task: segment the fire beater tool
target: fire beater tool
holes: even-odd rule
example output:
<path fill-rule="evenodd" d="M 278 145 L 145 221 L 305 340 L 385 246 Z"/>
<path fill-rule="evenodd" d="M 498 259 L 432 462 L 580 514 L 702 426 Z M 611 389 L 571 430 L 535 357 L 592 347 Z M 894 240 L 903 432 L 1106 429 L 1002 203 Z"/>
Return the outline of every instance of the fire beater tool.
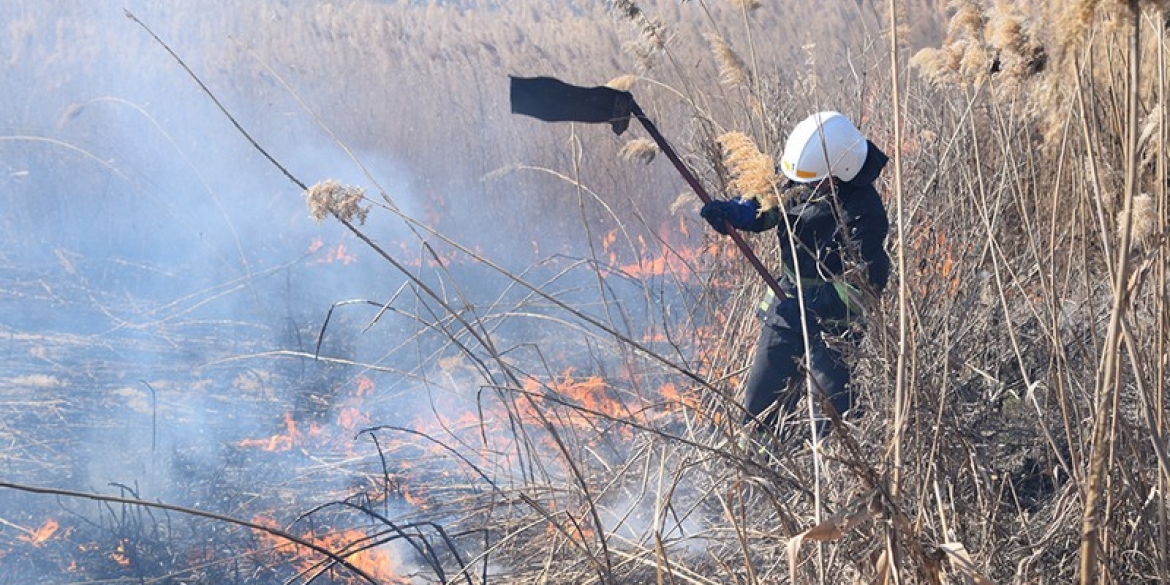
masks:
<path fill-rule="evenodd" d="M 636 118 L 687 183 L 705 204 L 713 199 L 636 102 L 630 92 L 603 86 L 595 87 L 583 87 L 571 85 L 551 77 L 522 77 L 510 76 L 510 97 L 512 113 L 524 115 L 550 122 L 610 123 L 615 134 L 620 135 L 628 128 L 631 117 Z M 728 225 L 726 231 L 745 257 L 777 296 L 785 296 L 778 283 L 747 244 L 739 233 Z"/>

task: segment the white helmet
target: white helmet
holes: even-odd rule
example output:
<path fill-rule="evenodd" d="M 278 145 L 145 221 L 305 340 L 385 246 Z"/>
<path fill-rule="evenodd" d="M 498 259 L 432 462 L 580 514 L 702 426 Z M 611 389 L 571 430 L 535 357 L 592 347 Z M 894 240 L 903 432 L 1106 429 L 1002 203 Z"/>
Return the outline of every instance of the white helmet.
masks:
<path fill-rule="evenodd" d="M 866 158 L 868 148 L 866 139 L 847 117 L 836 111 L 825 111 L 816 113 L 797 124 L 787 140 L 781 160 L 781 171 L 791 180 L 802 183 L 818 181 L 830 175 L 844 181 L 851 181 L 860 170 Z"/>

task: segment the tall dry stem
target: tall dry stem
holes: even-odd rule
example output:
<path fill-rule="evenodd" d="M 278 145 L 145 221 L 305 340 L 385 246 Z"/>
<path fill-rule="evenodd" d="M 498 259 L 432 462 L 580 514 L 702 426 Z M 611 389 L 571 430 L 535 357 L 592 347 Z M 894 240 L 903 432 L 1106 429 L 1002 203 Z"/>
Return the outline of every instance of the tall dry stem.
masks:
<path fill-rule="evenodd" d="M 1138 177 L 1139 154 L 1137 150 L 1141 63 L 1140 31 L 1141 27 L 1139 0 L 1129 0 L 1129 12 L 1132 20 L 1129 49 L 1129 85 L 1127 95 L 1127 120 L 1126 135 L 1127 147 L 1126 176 L 1121 228 L 1112 289 L 1112 304 L 1099 381 L 1096 390 L 1096 405 L 1087 489 L 1082 524 L 1079 564 L 1081 585 L 1089 585 L 1096 582 L 1099 568 L 1101 501 L 1109 469 L 1106 460 L 1112 448 L 1116 426 L 1116 399 L 1120 383 L 1120 353 L 1121 323 L 1128 304 L 1127 285 L 1129 270 L 1133 206 Z"/>
<path fill-rule="evenodd" d="M 1166 144 L 1170 134 L 1166 120 L 1166 109 L 1170 104 L 1167 94 L 1166 61 L 1167 44 L 1164 36 L 1160 36 L 1158 43 L 1158 79 L 1157 88 L 1158 106 L 1163 115 L 1159 116 L 1158 133 L 1158 155 L 1156 161 L 1157 190 L 1155 207 L 1157 221 L 1156 233 L 1167 235 L 1167 167 Z M 1157 358 L 1155 385 L 1155 427 L 1157 436 L 1166 436 L 1165 413 L 1166 355 L 1166 340 L 1168 329 L 1166 297 L 1159 293 L 1155 299 L 1156 326 L 1158 331 L 1155 354 Z M 1159 579 L 1164 582 L 1170 579 L 1170 521 L 1167 510 L 1170 500 L 1166 492 L 1170 485 L 1167 479 L 1170 470 L 1163 468 L 1158 479 L 1158 490 L 1160 502 L 1158 510 L 1158 537 L 1160 554 Z M 1167 242 L 1164 236 L 1159 246 L 1157 267 L 1155 279 L 1158 291 L 1167 291 Z M 1167 15 L 1165 5 L 1159 5 L 1157 22 L 1166 22 Z"/>
<path fill-rule="evenodd" d="M 907 413 L 910 402 L 906 377 L 908 352 L 909 314 L 908 292 L 906 279 L 905 238 L 906 229 L 901 168 L 902 160 L 901 97 L 899 51 L 898 0 L 890 0 L 888 7 L 889 12 L 891 111 L 894 144 L 892 155 L 896 225 L 897 229 L 898 303 L 898 337 L 893 409 L 893 431 L 892 436 L 893 466 L 889 489 L 891 498 L 897 503 L 901 493 L 903 458 L 902 445 Z M 902 566 L 896 537 L 889 537 L 892 567 Z M 904 538 L 913 539 L 914 535 L 906 534 Z"/>

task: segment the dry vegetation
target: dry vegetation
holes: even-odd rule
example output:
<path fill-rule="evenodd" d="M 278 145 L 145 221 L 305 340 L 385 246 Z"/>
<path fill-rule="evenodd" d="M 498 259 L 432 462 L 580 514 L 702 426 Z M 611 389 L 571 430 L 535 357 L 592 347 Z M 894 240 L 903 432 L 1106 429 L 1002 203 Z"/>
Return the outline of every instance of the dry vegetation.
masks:
<path fill-rule="evenodd" d="M 290 90 L 348 147 L 407 159 L 442 215 L 419 219 L 414 235 L 478 271 L 506 275 L 523 300 L 468 304 L 458 271 L 434 270 L 442 287 L 383 252 L 384 270 L 406 276 L 409 301 L 371 303 L 410 311 L 439 342 L 425 371 L 379 373 L 463 390 L 431 398 L 434 416 L 412 422 L 364 420 L 363 454 L 326 467 L 352 484 L 344 494 L 295 492 L 284 505 L 333 522 L 312 504 L 335 498 L 367 522 L 375 543 L 409 542 L 418 582 L 653 583 L 901 582 L 1124 583 L 1170 581 L 1170 468 L 1166 453 L 1167 276 L 1166 3 L 954 1 L 947 7 L 897 1 L 901 108 L 894 108 L 885 3 L 664 1 L 557 6 L 541 1 L 424 4 L 249 2 L 225 22 L 189 14 L 144 14 L 267 145 L 301 140 L 263 104 L 290 104 Z M 883 183 L 894 227 L 889 249 L 900 267 L 855 354 L 855 380 L 868 414 L 818 446 L 773 444 L 769 457 L 744 455 L 734 444 L 738 385 L 758 328 L 752 309 L 764 286 L 724 240 L 704 234 L 693 205 L 671 206 L 682 185 L 636 130 L 616 141 L 605 127 L 548 126 L 509 116 L 503 82 L 507 74 L 555 74 L 584 85 L 636 73 L 632 91 L 712 191 L 733 195 L 773 181 L 758 157 L 776 154 L 789 127 L 811 110 L 845 111 L 902 166 L 899 186 L 891 166 Z M 491 223 L 503 238 L 528 239 L 532 217 L 564 238 L 556 244 L 582 260 L 540 282 L 454 236 Z M 91 56 L 45 42 L 48 14 L 9 19 L 5 77 L 13 80 L 31 62 L 83 64 Z M 393 189 L 366 195 L 370 220 L 402 213 Z M 58 387 L 60 379 L 7 378 L 10 388 Z M 751 240 L 762 257 L 775 258 L 773 236 Z M 206 39 L 217 40 L 222 52 L 183 54 Z M 367 247 L 379 246 L 370 228 L 349 225 Z M 352 375 L 370 375 L 377 364 L 342 363 Z M 0 433 L 19 445 L 23 431 L 0 423 Z M 615 282 L 636 284 L 632 300 L 615 292 Z M 514 321 L 533 323 L 520 337 L 505 332 Z M 368 412 L 392 397 L 364 396 Z M 280 571 L 256 571 L 249 578 L 265 583 Z M 134 54 L 159 51 L 141 38 Z M 260 566 L 281 560 L 248 553 Z M 288 562 L 304 575 L 322 569 Z M 346 208 L 366 218 L 351 196 Z"/>

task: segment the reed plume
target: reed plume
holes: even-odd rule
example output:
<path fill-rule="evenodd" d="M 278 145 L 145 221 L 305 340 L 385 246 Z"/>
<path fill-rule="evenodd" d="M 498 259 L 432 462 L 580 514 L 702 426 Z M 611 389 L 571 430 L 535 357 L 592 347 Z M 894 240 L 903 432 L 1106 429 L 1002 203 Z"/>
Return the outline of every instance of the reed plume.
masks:
<path fill-rule="evenodd" d="M 638 33 L 638 39 L 623 44 L 623 50 L 637 59 L 643 68 L 648 69 L 652 67 L 654 57 L 666 49 L 669 33 L 665 25 L 662 21 L 648 17 L 632 0 L 614 0 L 611 10 L 619 19 L 628 21 Z"/>
<path fill-rule="evenodd" d="M 754 141 L 747 135 L 738 131 L 732 131 L 717 137 L 716 142 L 723 148 L 723 163 L 731 175 L 728 188 L 746 199 L 754 199 L 759 202 L 761 211 L 772 209 L 778 205 L 776 190 L 779 181 L 772 158 L 759 150 Z"/>
<path fill-rule="evenodd" d="M 1133 206 L 1132 240 L 1135 245 L 1146 244 L 1152 241 L 1158 230 L 1159 225 L 1156 202 L 1151 195 L 1143 193 L 1134 197 Z M 1121 225 L 1123 220 L 1122 212 L 1118 212 L 1117 219 L 1117 225 Z"/>
<path fill-rule="evenodd" d="M 1043 46 L 1037 41 L 1025 17 L 1014 3 L 998 0 L 993 10 L 987 17 L 984 34 L 987 43 L 995 55 L 994 67 L 1012 84 L 1028 78 L 1044 69 L 1047 62 L 1047 53 Z"/>
<path fill-rule="evenodd" d="M 626 160 L 634 160 L 649 164 L 655 159 L 659 151 L 657 144 L 652 139 L 642 138 L 639 138 L 628 141 L 619 152 L 620 156 Z"/>
<path fill-rule="evenodd" d="M 719 73 L 721 83 L 732 86 L 745 86 L 749 80 L 749 74 L 744 62 L 723 38 L 715 34 L 707 34 L 706 37 L 710 45 L 712 52 L 720 66 Z"/>
<path fill-rule="evenodd" d="M 1059 55 L 1065 57 L 1073 52 L 1085 40 L 1086 34 L 1091 24 L 1100 0 L 1075 0 L 1063 4 L 1063 8 L 1056 17 L 1055 21 L 1054 32 L 1055 45 Z"/>
<path fill-rule="evenodd" d="M 1143 168 L 1152 164 L 1159 154 L 1163 152 L 1162 138 L 1158 131 L 1162 126 L 1163 111 L 1162 104 L 1157 104 L 1149 113 L 1142 125 L 1138 140 L 1138 152 L 1142 154 L 1141 164 Z"/>
<path fill-rule="evenodd" d="M 949 24 L 946 38 L 941 47 L 923 49 L 912 57 L 911 64 L 919 70 L 926 79 L 936 84 L 981 84 L 991 75 L 996 74 L 1004 81 L 998 86 L 1002 91 L 1017 88 L 1019 82 L 1044 70 L 1047 63 L 1047 52 L 1037 40 L 1026 17 L 1015 4 L 999 0 L 989 11 L 973 0 L 961 0 L 950 5 L 956 11 Z"/>
<path fill-rule="evenodd" d="M 312 217 L 319 222 L 331 214 L 343 221 L 351 222 L 356 218 L 360 224 L 364 224 L 370 208 L 361 206 L 364 196 L 364 189 L 355 186 L 343 185 L 332 179 L 327 179 L 312 186 L 305 192 L 308 206 Z"/>

